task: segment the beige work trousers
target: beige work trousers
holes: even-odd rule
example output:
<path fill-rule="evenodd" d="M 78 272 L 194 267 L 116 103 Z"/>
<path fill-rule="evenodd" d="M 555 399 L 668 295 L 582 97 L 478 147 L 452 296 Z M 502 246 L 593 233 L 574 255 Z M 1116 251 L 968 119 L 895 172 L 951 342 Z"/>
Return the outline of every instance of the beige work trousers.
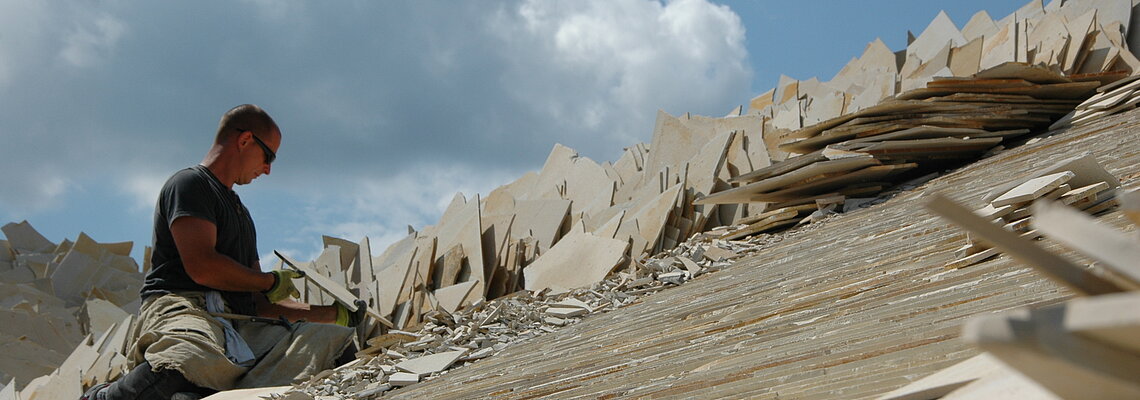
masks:
<path fill-rule="evenodd" d="M 143 304 L 132 332 L 135 339 L 127 355 L 135 366 L 147 360 L 155 370 L 170 369 L 180 371 L 191 383 L 215 390 L 288 385 L 334 366 L 335 360 L 350 344 L 355 330 L 332 324 L 302 322 L 294 323 L 291 328 L 262 322 L 233 321 L 235 327 L 257 358 L 252 368 L 235 365 L 226 357 L 224 329 L 220 322 L 211 317 L 206 310 L 204 292 L 182 292 L 148 298 Z"/>

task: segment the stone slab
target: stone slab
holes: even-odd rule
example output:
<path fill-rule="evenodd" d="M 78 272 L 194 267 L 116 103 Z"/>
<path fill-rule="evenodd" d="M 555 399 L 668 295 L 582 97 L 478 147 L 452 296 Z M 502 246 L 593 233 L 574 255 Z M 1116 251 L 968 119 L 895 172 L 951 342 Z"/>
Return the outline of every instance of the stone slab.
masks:
<path fill-rule="evenodd" d="M 1140 286 L 1140 244 L 1133 235 L 1128 235 L 1113 228 L 1099 223 L 1092 217 L 1066 206 L 1046 201 L 1034 202 L 1032 209 L 1032 226 L 1046 236 L 1101 262 L 1105 266 L 1130 279 L 1134 283 Z"/>
<path fill-rule="evenodd" d="M 466 351 L 451 351 L 447 352 L 439 353 L 409 359 L 396 364 L 395 367 L 400 370 L 421 376 L 423 376 L 442 371 L 447 369 L 466 353 Z"/>
<path fill-rule="evenodd" d="M 998 207 L 1028 202 L 1038 198 L 1066 183 L 1076 175 L 1070 171 L 1065 171 L 1030 179 L 1018 185 L 996 198 L 991 202 L 993 206 Z"/>
<path fill-rule="evenodd" d="M 1038 245 L 998 226 L 978 216 L 971 211 L 941 195 L 936 195 L 926 205 L 928 210 L 953 222 L 990 243 L 995 247 L 1031 266 L 1041 273 L 1057 282 L 1066 286 L 1075 291 L 1092 295 L 1114 293 L 1122 291 L 1121 287 L 1100 277 L 1069 261 L 1042 248 Z"/>
<path fill-rule="evenodd" d="M 525 288 L 534 292 L 549 288 L 555 294 L 577 287 L 587 286 L 605 278 L 624 258 L 628 245 L 626 241 L 600 237 L 587 233 L 569 235 L 529 265 L 524 268 Z"/>

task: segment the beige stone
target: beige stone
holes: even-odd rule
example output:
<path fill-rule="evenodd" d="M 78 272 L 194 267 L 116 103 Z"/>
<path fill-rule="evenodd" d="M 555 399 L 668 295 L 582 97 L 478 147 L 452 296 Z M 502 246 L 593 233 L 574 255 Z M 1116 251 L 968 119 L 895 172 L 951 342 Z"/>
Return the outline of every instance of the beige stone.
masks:
<path fill-rule="evenodd" d="M 927 62 L 936 58 L 938 53 L 944 52 L 948 53 L 948 47 L 960 46 L 968 42 L 962 34 L 944 11 L 940 11 L 939 13 L 916 39 L 913 43 L 909 44 L 907 48 L 907 56 L 914 55 L 923 62 Z"/>
<path fill-rule="evenodd" d="M 587 233 L 569 235 L 529 265 L 524 268 L 525 288 L 534 292 L 549 288 L 554 293 L 564 292 L 573 288 L 587 286 L 604 278 L 621 263 L 628 247 L 628 243 L 624 241 L 600 237 Z"/>
<path fill-rule="evenodd" d="M 56 246 L 56 244 L 45 238 L 37 231 L 26 220 L 19 223 L 9 223 L 0 228 L 4 233 L 11 248 L 24 253 L 50 253 Z"/>
<path fill-rule="evenodd" d="M 1033 227 L 1049 237 L 1092 258 L 1101 261 L 1103 265 L 1128 278 L 1134 283 L 1140 285 L 1140 248 L 1136 239 L 1108 226 L 1097 223 L 1095 219 L 1069 207 L 1049 201 L 1038 201 L 1032 205 L 1032 214 L 1036 217 L 1032 219 Z"/>
<path fill-rule="evenodd" d="M 395 367 L 403 371 L 423 376 L 442 371 L 447 369 L 466 353 L 466 351 L 451 351 L 413 358 L 397 363 Z"/>
<path fill-rule="evenodd" d="M 1000 362 L 992 356 L 983 353 L 973 357 L 887 393 L 880 397 L 879 400 L 928 400 L 941 398 L 957 389 L 985 376 L 989 375 L 1002 368 Z"/>
<path fill-rule="evenodd" d="M 1036 310 L 1018 309 L 996 314 L 985 315 L 971 319 L 963 329 L 963 339 L 981 348 L 1062 398 L 1128 399 L 1140 397 L 1140 355 L 1124 352 L 1118 348 L 1068 331 L 1065 327 L 1065 316 L 1070 312 L 1066 304 Z"/>
<path fill-rule="evenodd" d="M 964 26 L 961 32 L 965 40 L 969 41 L 973 41 L 995 33 L 998 29 L 998 27 L 986 11 L 982 10 L 975 13 L 971 18 Z"/>
<path fill-rule="evenodd" d="M 963 46 L 952 48 L 948 65 L 953 76 L 969 76 L 978 72 L 980 64 L 984 42 L 984 38 L 975 38 Z"/>
<path fill-rule="evenodd" d="M 1001 64 L 1007 62 L 1016 60 L 1016 39 L 1018 24 L 1016 21 L 1012 21 L 1002 26 L 993 34 L 985 36 L 984 41 L 981 58 L 979 62 L 979 69 L 984 70 Z"/>
<path fill-rule="evenodd" d="M 1020 184 L 994 199 L 991 203 L 996 207 L 1011 205 L 1028 202 L 1043 196 L 1047 193 L 1059 187 L 1075 177 L 1075 173 L 1068 171 L 1064 171 L 1031 179 Z"/>
<path fill-rule="evenodd" d="M 460 281 L 473 280 L 477 281 L 475 291 L 482 296 L 485 292 L 485 278 L 489 268 L 494 266 L 485 266 L 482 245 L 482 231 L 479 196 L 475 195 L 470 201 L 465 200 L 461 192 L 457 194 L 442 217 L 436 231 L 437 235 L 436 247 L 442 249 L 449 249 L 457 245 L 462 245 L 470 268 L 465 275 L 461 274 Z"/>
<path fill-rule="evenodd" d="M 1020 237 L 978 216 L 971 211 L 940 195 L 936 195 L 925 206 L 932 212 L 953 222 L 1008 254 L 1033 267 L 1038 271 L 1057 282 L 1064 285 L 1077 292 L 1093 295 L 1119 292 L 1123 289 L 1115 284 L 1091 273 L 1084 268 L 1043 249 L 1035 243 Z"/>
<path fill-rule="evenodd" d="M 243 389 L 238 389 L 220 392 L 213 394 L 202 399 L 204 400 L 244 400 L 266 398 L 275 395 L 282 395 L 293 386 L 277 386 L 275 387 Z M 287 397 L 283 400 L 294 400 L 290 397 Z"/>

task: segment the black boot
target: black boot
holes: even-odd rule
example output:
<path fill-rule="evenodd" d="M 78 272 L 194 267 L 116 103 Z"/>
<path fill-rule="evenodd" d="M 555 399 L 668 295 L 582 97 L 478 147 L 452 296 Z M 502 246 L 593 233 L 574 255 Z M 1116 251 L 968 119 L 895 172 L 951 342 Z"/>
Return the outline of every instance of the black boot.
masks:
<path fill-rule="evenodd" d="M 90 400 L 145 400 L 160 399 L 164 400 L 172 398 L 176 393 L 183 392 L 204 393 L 204 389 L 191 383 L 180 373 L 174 370 L 167 370 L 153 371 L 149 362 L 144 362 L 133 369 L 127 374 L 92 396 Z"/>

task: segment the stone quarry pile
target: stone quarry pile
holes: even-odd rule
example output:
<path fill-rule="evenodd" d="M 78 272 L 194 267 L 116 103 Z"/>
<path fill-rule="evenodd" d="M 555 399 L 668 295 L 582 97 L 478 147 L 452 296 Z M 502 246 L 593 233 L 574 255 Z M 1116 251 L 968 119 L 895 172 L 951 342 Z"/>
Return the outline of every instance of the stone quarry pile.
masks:
<path fill-rule="evenodd" d="M 1135 106 L 1139 62 L 1129 47 L 1133 6 L 1129 1 L 1054 1 L 1046 5 L 1036 0 L 997 22 L 981 11 L 960 29 L 942 12 L 902 50 L 892 51 L 876 40 L 829 81 L 782 79 L 778 86 L 721 118 L 658 113 L 651 142 L 628 146 L 617 161 L 599 163 L 556 144 L 542 167 L 482 196 L 457 194 L 435 225 L 423 227 L 374 255 L 368 237 L 356 241 L 324 236 L 324 252 L 313 261 L 281 257 L 278 267 L 306 270 L 303 300 L 317 305 L 364 299 L 370 319 L 358 331 L 359 361 L 309 381 L 295 395 L 366 397 L 441 374 L 454 365 L 475 362 L 511 344 L 637 300 L 638 296 L 680 283 L 731 262 L 764 233 L 817 222 L 832 213 L 856 209 L 972 161 L 1042 135 L 1063 134 L 1069 127 L 1085 125 Z M 54 343 L 56 355 L 31 362 L 38 366 L 9 376 L 0 399 L 50 394 L 63 397 L 121 372 L 123 331 L 137 305 L 137 268 L 126 268 L 123 249 L 80 238 L 82 252 L 35 239 L 31 245 L 10 235 L 0 258 L 19 288 L 6 286 L 1 294 L 13 315 L 30 310 L 24 301 L 30 295 L 62 311 L 51 329 L 66 332 Z M 1084 185 L 1042 194 L 1080 202 L 1105 189 Z M 83 328 L 81 308 L 123 311 L 98 318 L 104 331 Z M 959 255 L 980 260 L 990 244 L 970 243 Z M 63 276 L 99 277 L 93 286 Z M 73 252 L 96 261 L 68 261 Z M 130 275 L 119 282 L 103 278 Z"/>

